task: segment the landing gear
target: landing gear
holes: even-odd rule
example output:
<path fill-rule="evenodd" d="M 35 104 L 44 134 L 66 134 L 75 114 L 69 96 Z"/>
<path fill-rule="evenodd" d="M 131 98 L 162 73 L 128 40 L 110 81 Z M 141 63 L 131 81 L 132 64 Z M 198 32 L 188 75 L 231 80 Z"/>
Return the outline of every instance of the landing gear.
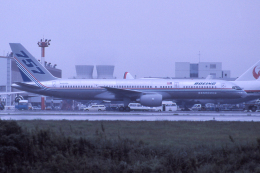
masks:
<path fill-rule="evenodd" d="M 126 107 L 120 107 L 119 110 L 121 112 L 125 111 L 126 112 L 130 112 L 130 108 L 128 106 Z"/>
<path fill-rule="evenodd" d="M 124 111 L 124 107 L 120 107 L 119 110 L 121 112 L 123 112 Z"/>
<path fill-rule="evenodd" d="M 125 111 L 128 112 L 130 112 L 130 108 L 127 106 L 126 108 L 125 106 Z"/>
<path fill-rule="evenodd" d="M 123 106 L 119 107 L 119 111 L 121 112 L 125 111 L 126 112 L 130 112 L 130 107 L 128 106 L 131 101 L 130 98 L 125 98 L 123 99 L 124 103 L 124 108 Z"/>
<path fill-rule="evenodd" d="M 251 106 L 249 109 L 253 112 L 255 112 L 257 109 L 257 107 L 255 106 Z"/>

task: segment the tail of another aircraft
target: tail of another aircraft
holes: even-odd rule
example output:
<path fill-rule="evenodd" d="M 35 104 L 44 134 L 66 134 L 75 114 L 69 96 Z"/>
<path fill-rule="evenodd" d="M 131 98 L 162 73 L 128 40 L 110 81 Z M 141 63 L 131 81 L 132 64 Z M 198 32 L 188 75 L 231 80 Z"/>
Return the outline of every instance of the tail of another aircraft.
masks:
<path fill-rule="evenodd" d="M 24 82 L 35 82 L 40 88 L 41 86 L 40 82 L 42 81 L 46 81 L 58 79 L 55 77 L 38 61 L 19 43 L 10 43 L 10 46 L 12 50 L 14 58 L 21 73 Z"/>
<path fill-rule="evenodd" d="M 259 61 L 255 64 L 244 73 L 239 77 L 235 80 L 238 81 L 243 81 L 258 80 L 256 79 L 260 80 L 260 61 Z"/>
<path fill-rule="evenodd" d="M 134 79 L 134 78 L 129 72 L 125 72 L 124 75 L 124 79 Z"/>

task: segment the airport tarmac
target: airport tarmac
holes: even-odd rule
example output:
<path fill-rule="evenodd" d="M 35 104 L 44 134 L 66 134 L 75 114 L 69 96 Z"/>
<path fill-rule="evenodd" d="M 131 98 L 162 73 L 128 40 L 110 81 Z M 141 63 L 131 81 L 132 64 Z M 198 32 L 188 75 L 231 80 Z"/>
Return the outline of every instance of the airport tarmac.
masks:
<path fill-rule="evenodd" d="M 69 111 L 0 111 L 0 119 L 5 120 L 33 120 L 37 119 L 48 120 L 77 120 L 100 121 L 102 120 L 115 121 L 119 120 L 124 121 L 256 121 L 260 121 L 260 113 L 258 112 L 208 112 L 193 112 L 189 111 L 185 112 L 184 111 L 168 112 L 115 112 L 111 111 L 97 112 L 70 111 Z"/>

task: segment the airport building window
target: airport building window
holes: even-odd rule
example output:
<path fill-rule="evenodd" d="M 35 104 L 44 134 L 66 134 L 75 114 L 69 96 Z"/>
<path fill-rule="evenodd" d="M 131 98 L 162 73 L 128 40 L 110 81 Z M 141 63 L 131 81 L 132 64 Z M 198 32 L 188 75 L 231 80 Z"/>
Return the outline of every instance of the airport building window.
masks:
<path fill-rule="evenodd" d="M 198 78 L 198 64 L 190 64 L 190 77 L 193 78 Z"/>
<path fill-rule="evenodd" d="M 216 69 L 216 64 L 210 64 L 210 69 Z"/>

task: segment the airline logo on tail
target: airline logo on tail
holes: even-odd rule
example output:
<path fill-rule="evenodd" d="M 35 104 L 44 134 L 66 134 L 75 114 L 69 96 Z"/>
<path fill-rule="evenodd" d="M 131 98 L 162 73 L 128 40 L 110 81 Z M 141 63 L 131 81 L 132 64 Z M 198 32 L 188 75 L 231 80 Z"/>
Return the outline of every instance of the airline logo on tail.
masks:
<path fill-rule="evenodd" d="M 253 75 L 255 79 L 258 79 L 260 75 L 260 66 L 255 66 L 253 70 Z"/>
<path fill-rule="evenodd" d="M 34 73 L 42 74 L 46 74 L 33 62 L 33 60 L 29 58 L 27 54 L 25 52 L 21 51 L 22 55 L 20 54 L 15 54 L 19 57 L 26 58 L 21 61 L 26 65 L 26 66 L 30 68 L 32 67 L 36 67 L 38 70 L 39 71 L 35 70 L 30 70 Z"/>

